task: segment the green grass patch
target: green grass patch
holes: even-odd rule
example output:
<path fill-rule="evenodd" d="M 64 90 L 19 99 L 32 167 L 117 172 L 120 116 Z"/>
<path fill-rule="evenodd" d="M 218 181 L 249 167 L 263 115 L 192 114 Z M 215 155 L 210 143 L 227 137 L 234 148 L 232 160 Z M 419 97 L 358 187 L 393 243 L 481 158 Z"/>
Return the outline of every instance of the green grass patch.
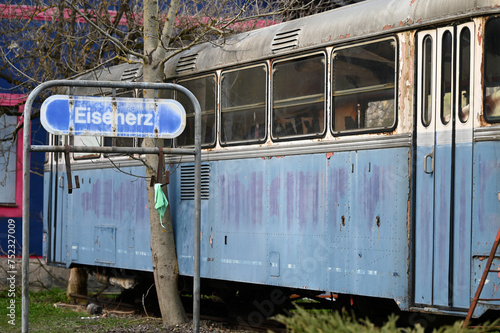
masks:
<path fill-rule="evenodd" d="M 54 304 L 68 301 L 65 294 L 65 290 L 57 289 L 40 291 L 31 291 L 29 299 L 29 332 L 51 333 L 56 332 L 60 333 L 91 332 L 100 332 L 115 329 L 131 327 L 146 323 L 150 325 L 161 327 L 161 321 L 157 321 L 145 319 L 135 319 L 116 317 L 97 317 L 91 316 L 84 311 L 75 311 L 71 309 L 63 308 L 55 308 Z M 17 290 L 14 296 L 6 291 L 0 292 L 0 313 L 5 313 L 0 320 L 0 332 L 12 333 L 21 331 L 22 323 L 22 318 L 21 291 Z M 15 310 L 8 308 L 14 303 Z"/>

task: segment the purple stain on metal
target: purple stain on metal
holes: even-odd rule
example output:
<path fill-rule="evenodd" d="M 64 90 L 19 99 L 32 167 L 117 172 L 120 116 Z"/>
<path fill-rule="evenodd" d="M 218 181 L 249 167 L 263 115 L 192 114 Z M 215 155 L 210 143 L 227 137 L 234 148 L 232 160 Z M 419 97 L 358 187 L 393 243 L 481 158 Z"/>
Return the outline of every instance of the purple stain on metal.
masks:
<path fill-rule="evenodd" d="M 295 209 L 297 204 L 295 195 L 297 191 L 296 180 L 293 172 L 287 172 L 286 177 L 286 212 L 287 226 L 290 231 L 295 215 Z"/>
<path fill-rule="evenodd" d="M 89 190 L 87 187 L 82 187 L 80 192 L 76 194 L 81 196 L 81 205 L 82 211 L 79 213 L 86 214 L 92 212 L 98 220 L 100 217 L 100 208 L 101 204 L 100 193 L 100 182 L 98 179 Z"/>
<path fill-rule="evenodd" d="M 338 202 L 338 199 L 345 196 L 347 191 L 347 186 L 348 182 L 347 171 L 345 168 L 332 168 L 330 171 L 330 177 L 329 177 L 331 184 L 330 189 L 331 187 L 332 194 L 335 198 L 334 202 Z"/>
<path fill-rule="evenodd" d="M 242 206 L 242 199 L 243 201 L 241 190 L 241 185 L 238 178 L 238 175 L 228 175 L 225 177 L 223 177 L 223 188 L 227 189 L 223 198 L 223 211 L 225 211 L 225 214 L 223 214 L 223 219 L 227 225 L 234 224 L 238 227 Z"/>
<path fill-rule="evenodd" d="M 270 199 L 270 213 L 271 217 L 276 216 L 279 220 L 280 214 L 280 207 L 279 203 L 280 189 L 280 177 L 276 177 L 272 179 L 269 193 Z"/>
<path fill-rule="evenodd" d="M 260 173 L 252 172 L 250 179 L 251 179 L 250 187 L 246 197 L 251 200 L 250 205 L 250 209 L 251 219 L 254 224 L 262 224 L 262 218 L 263 207 L 262 203 L 263 191 L 263 175 Z"/>
<path fill-rule="evenodd" d="M 364 227 L 368 230 L 374 230 L 372 228 L 375 217 L 378 213 L 377 210 L 380 205 L 383 204 L 383 191 L 381 188 L 381 177 L 385 177 L 387 173 L 381 175 L 380 167 L 375 165 L 374 165 L 363 170 L 363 186 L 358 193 L 358 200 L 357 202 L 361 204 L 358 211 L 362 214 L 362 220 L 366 222 Z M 384 178 L 383 182 L 385 183 L 391 180 L 388 179 Z"/>
<path fill-rule="evenodd" d="M 233 203 L 230 208 L 233 217 L 232 219 L 238 227 L 240 220 L 240 215 L 248 213 L 242 210 L 244 207 L 243 200 L 245 200 L 244 195 L 241 190 L 242 188 L 238 175 L 233 175 L 230 183 L 231 194 L 230 197 Z"/>
<path fill-rule="evenodd" d="M 314 225 L 316 225 L 318 221 L 318 209 L 320 188 L 319 177 L 318 172 L 312 172 L 308 173 L 300 172 L 299 175 L 299 182 L 300 186 L 299 195 L 299 223 L 301 227 L 305 227 L 310 221 Z"/>
<path fill-rule="evenodd" d="M 103 183 L 103 189 L 104 191 L 103 195 L 100 195 L 101 204 L 103 207 L 103 217 L 106 218 L 110 218 L 112 217 L 113 207 L 113 199 L 112 201 L 113 196 L 111 192 L 109 191 L 113 191 L 113 182 L 110 180 L 105 180 Z"/>
<path fill-rule="evenodd" d="M 221 220 L 222 225 L 226 224 L 228 220 L 228 208 L 226 204 L 227 202 L 228 197 L 226 189 L 226 178 L 224 174 L 221 174 L 219 178 L 218 179 L 218 186 L 220 198 L 221 206 L 220 204 L 221 213 L 220 211 L 221 217 L 222 222 Z"/>

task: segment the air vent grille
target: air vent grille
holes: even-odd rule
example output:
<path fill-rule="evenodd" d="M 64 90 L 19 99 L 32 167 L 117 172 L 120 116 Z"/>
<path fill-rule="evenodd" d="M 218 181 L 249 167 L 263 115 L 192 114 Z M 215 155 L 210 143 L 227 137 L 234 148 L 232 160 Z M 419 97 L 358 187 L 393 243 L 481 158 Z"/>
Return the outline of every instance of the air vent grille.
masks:
<path fill-rule="evenodd" d="M 195 192 L 195 169 L 194 165 L 181 165 L 181 200 L 194 200 Z M 207 164 L 201 164 L 201 200 L 208 200 L 210 192 L 209 193 L 210 166 Z"/>
<path fill-rule="evenodd" d="M 133 68 L 125 69 L 121 76 L 121 81 L 135 81 L 135 80 L 137 77 L 140 70 L 140 67 L 137 67 Z"/>
<path fill-rule="evenodd" d="M 177 65 L 177 70 L 176 68 L 177 73 L 180 73 L 193 70 L 195 69 L 196 61 L 198 57 L 198 53 L 194 54 L 193 54 L 181 57 Z"/>
<path fill-rule="evenodd" d="M 273 40 L 272 47 L 272 52 L 276 53 L 294 49 L 294 48 L 298 47 L 299 39 L 299 35 L 301 28 L 283 32 L 278 32 Z"/>

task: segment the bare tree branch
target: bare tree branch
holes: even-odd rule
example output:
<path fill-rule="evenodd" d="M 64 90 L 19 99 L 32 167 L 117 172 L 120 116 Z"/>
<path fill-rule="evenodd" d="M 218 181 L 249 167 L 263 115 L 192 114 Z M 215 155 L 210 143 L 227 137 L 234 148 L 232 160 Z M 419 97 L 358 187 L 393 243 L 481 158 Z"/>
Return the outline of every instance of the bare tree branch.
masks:
<path fill-rule="evenodd" d="M 81 16 L 81 17 L 85 19 L 87 23 L 91 25 L 99 32 L 108 39 L 114 44 L 123 52 L 126 54 L 129 54 L 139 58 L 144 58 L 144 55 L 140 53 L 134 51 L 128 48 L 124 45 L 117 39 L 109 34 L 103 29 L 102 29 L 96 24 L 86 15 L 80 11 L 77 7 L 67 0 L 65 0 L 65 3 Z"/>

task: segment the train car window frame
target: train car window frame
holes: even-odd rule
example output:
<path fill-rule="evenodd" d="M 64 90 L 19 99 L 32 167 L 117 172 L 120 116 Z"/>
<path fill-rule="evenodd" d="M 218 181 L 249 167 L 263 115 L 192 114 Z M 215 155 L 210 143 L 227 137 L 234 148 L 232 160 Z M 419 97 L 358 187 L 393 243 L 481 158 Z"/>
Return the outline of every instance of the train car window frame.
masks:
<path fill-rule="evenodd" d="M 335 135 L 394 131 L 397 122 L 398 56 L 398 41 L 395 35 L 385 38 L 334 48 L 331 57 L 332 68 L 331 73 L 331 110 L 332 114 L 331 129 Z M 382 49 L 384 42 L 391 46 L 391 58 L 384 58 L 384 54 L 371 52 L 368 47 L 380 45 Z M 390 67 L 393 75 L 380 78 L 387 71 L 377 68 L 377 74 L 374 66 L 364 66 L 362 61 L 383 64 Z M 336 89 L 336 84 L 345 85 L 342 89 Z M 345 51 L 354 55 L 340 55 Z M 341 69 L 345 74 L 340 74 Z M 359 86 L 360 82 L 365 85 Z M 366 52 L 362 53 L 364 47 Z"/>
<path fill-rule="evenodd" d="M 431 124 L 432 120 L 432 110 L 433 82 L 433 69 L 434 65 L 433 62 L 434 58 L 433 53 L 433 39 L 431 35 L 424 36 L 422 43 L 422 58 L 422 85 L 421 89 L 422 93 L 422 113 L 421 118 L 423 126 L 427 127 Z"/>
<path fill-rule="evenodd" d="M 202 118 L 202 148 L 210 148 L 215 146 L 217 138 L 217 107 L 218 83 L 217 74 L 215 72 L 187 78 L 179 78 L 176 83 L 189 89 L 193 93 L 200 103 Z M 176 92 L 174 95 L 176 100 L 177 100 L 184 106 L 186 113 L 186 126 L 182 134 L 173 140 L 176 147 L 194 147 L 194 110 L 184 95 Z M 213 105 L 208 105 L 209 98 L 203 98 L 194 89 L 184 86 L 183 82 L 203 80 L 210 81 L 211 78 L 213 82 Z M 205 93 L 209 92 L 209 88 L 207 91 L 207 85 L 203 86 Z M 213 118 L 213 121 L 211 125 L 206 119 Z M 213 109 L 206 110 L 207 105 L 213 107 Z M 185 143 L 179 143 L 184 140 Z M 210 132 L 212 136 L 210 139 Z M 211 97 L 207 94 L 205 95 Z"/>
<path fill-rule="evenodd" d="M 469 27 L 465 26 L 460 30 L 460 34 L 458 38 L 459 42 L 457 53 L 458 53 L 458 60 L 459 75 L 457 87 L 459 92 L 458 101 L 458 106 L 460 111 L 458 114 L 461 123 L 465 123 L 469 120 L 470 114 L 471 84 L 472 70 L 470 56 L 471 58 L 472 34 Z M 467 32 L 468 36 L 464 36 L 464 32 Z"/>
<path fill-rule="evenodd" d="M 271 118 L 271 136 L 273 140 L 278 141 L 322 137 L 326 132 L 326 121 L 327 67 L 327 55 L 324 51 L 276 60 L 272 65 L 270 106 Z M 284 77 L 276 78 L 281 66 L 289 66 L 296 71 L 286 71 Z M 280 85 L 299 83 L 294 89 L 295 93 L 288 94 L 290 88 L 276 87 L 278 81 Z M 318 71 L 318 62 L 322 67 L 322 71 Z M 322 74 L 322 80 L 314 76 Z M 278 116 L 278 109 L 282 110 Z M 322 83 L 315 86 L 318 81 Z M 322 88 L 322 92 L 318 91 Z"/>
<path fill-rule="evenodd" d="M 441 73 L 440 108 L 440 116 L 442 124 L 446 125 L 450 122 L 452 115 L 452 111 L 453 105 L 452 101 L 453 81 L 454 74 L 453 69 L 454 64 L 453 61 L 453 43 L 454 37 L 450 31 L 446 29 L 441 39 Z"/>
<path fill-rule="evenodd" d="M 93 136 L 89 135 L 81 136 L 83 135 L 75 136 L 63 136 L 68 138 L 70 145 L 79 146 L 97 147 L 101 147 L 104 141 L 104 137 L 100 136 Z M 101 155 L 100 153 L 81 153 L 73 152 L 73 158 L 75 161 L 78 160 L 99 159 Z"/>
<path fill-rule="evenodd" d="M 1 126 L 0 131 L 0 137 L 3 139 L 0 143 L 0 147 L 2 150 L 2 154 L 0 157 L 0 187 L 1 191 L 0 196 L 0 206 L 16 205 L 17 170 L 17 162 L 19 154 L 17 147 L 20 136 L 19 136 L 14 140 L 10 138 L 15 135 L 15 130 L 18 120 L 16 115 L 11 115 L 5 113 L 0 116 L 0 122 Z"/>
<path fill-rule="evenodd" d="M 267 112 L 268 74 L 269 70 L 266 63 L 260 63 L 247 66 L 222 71 L 220 75 L 220 111 L 219 109 L 220 136 L 219 140 L 221 146 L 229 146 L 241 144 L 253 144 L 266 142 L 267 136 L 267 125 L 268 121 Z M 245 102 L 246 97 L 240 95 L 232 94 L 226 98 L 225 91 L 225 83 L 235 73 L 243 79 L 249 73 L 255 70 L 257 74 L 261 70 L 263 82 L 262 91 L 260 91 L 261 86 L 247 84 L 248 80 L 258 78 L 258 74 L 247 78 L 247 81 L 231 81 L 232 85 L 243 83 L 240 88 L 245 88 L 249 93 L 253 93 L 253 98 L 258 97 L 263 99 L 256 102 L 235 105 L 235 102 Z M 256 90 L 250 90 L 251 86 L 259 88 Z M 229 98 L 229 106 L 225 105 Z M 255 94 L 262 93 L 261 97 Z M 257 114 L 260 110 L 261 114 Z M 234 117 L 235 115 L 241 117 Z"/>
<path fill-rule="evenodd" d="M 494 17 L 486 22 L 484 30 L 484 37 L 483 84 L 483 105 L 484 119 L 490 123 L 500 123 L 500 79 L 495 81 L 494 78 L 500 76 L 500 31 L 500 17 Z M 495 28 L 491 28 L 494 24 Z"/>

